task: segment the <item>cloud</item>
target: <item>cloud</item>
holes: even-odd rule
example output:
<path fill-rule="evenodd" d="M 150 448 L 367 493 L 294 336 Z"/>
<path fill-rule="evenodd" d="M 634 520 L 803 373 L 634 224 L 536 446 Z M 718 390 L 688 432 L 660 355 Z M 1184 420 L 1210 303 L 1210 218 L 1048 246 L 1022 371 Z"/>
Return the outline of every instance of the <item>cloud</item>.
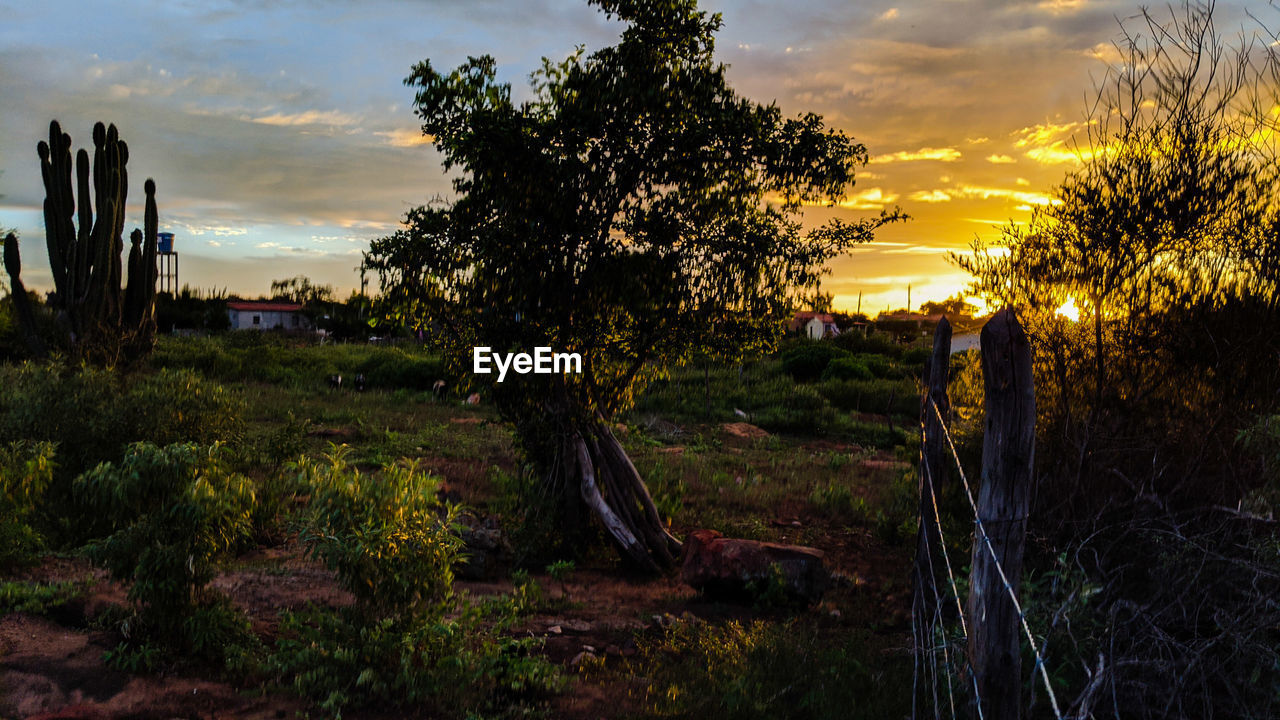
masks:
<path fill-rule="evenodd" d="M 1024 191 L 1001 188 L 964 185 L 951 191 L 952 195 L 956 197 L 985 200 L 998 199 L 1012 200 L 1026 205 L 1043 205 L 1058 204 L 1062 201 L 1045 194 L 1029 191 Z"/>
<path fill-rule="evenodd" d="M 872 157 L 870 161 L 871 164 L 881 164 L 897 162 L 928 161 L 955 162 L 962 157 L 961 152 L 952 147 L 940 148 L 924 147 L 914 151 L 900 151 L 888 154 L 884 154 Z"/>
<path fill-rule="evenodd" d="M 838 203 L 838 207 L 860 210 L 877 210 L 882 208 L 887 204 L 895 202 L 899 196 L 893 193 L 885 191 L 878 187 L 874 187 L 860 192 L 850 198 Z"/>
<path fill-rule="evenodd" d="M 899 12 L 897 8 L 889 8 L 889 9 L 880 14 L 877 19 L 880 21 L 887 21 L 895 19 L 899 16 Z"/>
<path fill-rule="evenodd" d="M 1012 164 L 1017 162 L 1012 156 L 1001 154 L 992 154 L 986 158 L 987 162 L 994 164 Z"/>
<path fill-rule="evenodd" d="M 431 144 L 434 140 L 433 136 L 423 134 L 420 129 L 399 128 L 391 131 L 375 131 L 373 135 L 384 138 L 387 144 L 394 147 L 413 147 Z"/>
<path fill-rule="evenodd" d="M 353 115 L 333 110 L 324 111 L 311 109 L 293 113 L 284 113 L 278 112 L 260 117 L 252 118 L 252 122 L 268 125 L 290 127 L 315 125 L 338 126 L 348 126 L 355 125 L 360 122 L 359 118 Z"/>
<path fill-rule="evenodd" d="M 919 202 L 930 203 L 936 203 L 949 202 L 952 197 L 942 190 L 929 190 L 927 191 L 918 191 L 913 193 L 909 196 L 911 200 Z"/>
<path fill-rule="evenodd" d="M 1089 0 L 1041 0 L 1036 7 L 1053 13 L 1065 13 L 1074 12 L 1083 9 L 1087 4 Z"/>

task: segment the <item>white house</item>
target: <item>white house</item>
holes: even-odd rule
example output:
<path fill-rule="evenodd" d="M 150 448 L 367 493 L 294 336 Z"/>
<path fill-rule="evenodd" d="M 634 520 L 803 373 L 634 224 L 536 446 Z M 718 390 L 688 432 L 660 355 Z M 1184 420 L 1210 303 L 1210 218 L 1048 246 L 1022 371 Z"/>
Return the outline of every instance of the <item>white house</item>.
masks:
<path fill-rule="evenodd" d="M 836 325 L 832 316 L 828 314 L 809 311 L 796 313 L 789 324 L 790 329 L 794 331 L 803 328 L 806 336 L 814 340 L 819 340 L 840 334 L 840 330 Z"/>
<path fill-rule="evenodd" d="M 231 330 L 279 330 L 308 331 L 312 329 L 311 323 L 306 316 L 302 314 L 302 304 L 268 301 L 232 301 L 227 303 L 227 308 Z"/>

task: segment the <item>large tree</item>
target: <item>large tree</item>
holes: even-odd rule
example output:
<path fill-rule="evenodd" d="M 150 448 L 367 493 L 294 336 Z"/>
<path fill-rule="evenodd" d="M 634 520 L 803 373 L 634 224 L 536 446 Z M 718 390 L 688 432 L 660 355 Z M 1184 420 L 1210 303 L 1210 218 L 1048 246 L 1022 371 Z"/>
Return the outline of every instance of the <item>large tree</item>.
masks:
<path fill-rule="evenodd" d="M 897 211 L 854 222 L 835 221 L 807 230 L 800 221 L 803 205 L 837 201 L 854 185 L 855 170 L 867 161 L 866 148 L 812 113 L 786 119 L 776 105 L 756 103 L 734 92 L 712 50 L 721 18 L 698 10 L 694 0 L 590 0 L 624 25 L 619 44 L 588 54 L 581 50 L 559 63 L 546 60 L 532 76 L 532 99 L 516 104 L 509 85 L 497 82 L 492 57 L 473 58 L 452 72 L 441 73 L 425 60 L 408 77 L 424 133 L 442 154 L 445 168 L 456 172 L 453 202 L 409 211 L 404 229 L 373 243 L 365 264 L 380 275 L 383 295 L 397 318 L 441 329 L 451 359 L 469 374 L 472 347 L 486 345 L 501 353 L 545 346 L 583 356 L 582 374 L 510 376 L 486 390 L 557 497 L 568 527 L 583 522 L 588 507 L 625 555 L 649 570 L 670 566 L 681 544 L 667 532 L 644 483 L 611 430 L 613 416 L 630 406 L 635 390 L 673 363 L 698 354 L 727 353 L 768 346 L 797 299 L 814 293 L 827 260 L 872 237 L 877 227 L 901 217 Z"/>

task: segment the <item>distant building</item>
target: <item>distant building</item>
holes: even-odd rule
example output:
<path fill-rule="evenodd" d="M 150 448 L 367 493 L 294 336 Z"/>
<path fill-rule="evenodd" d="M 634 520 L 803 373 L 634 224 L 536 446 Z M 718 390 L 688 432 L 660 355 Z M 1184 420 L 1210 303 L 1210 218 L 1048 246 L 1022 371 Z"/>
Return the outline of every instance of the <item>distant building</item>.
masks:
<path fill-rule="evenodd" d="M 308 331 L 312 330 L 311 322 L 302 312 L 303 305 L 295 303 L 268 301 L 231 301 L 226 304 L 231 330 L 271 330 Z"/>
<path fill-rule="evenodd" d="M 809 311 L 797 312 L 789 323 L 789 329 L 794 332 L 803 329 L 804 334 L 811 339 L 818 340 L 839 335 L 840 331 L 836 325 L 832 316 L 828 314 Z"/>

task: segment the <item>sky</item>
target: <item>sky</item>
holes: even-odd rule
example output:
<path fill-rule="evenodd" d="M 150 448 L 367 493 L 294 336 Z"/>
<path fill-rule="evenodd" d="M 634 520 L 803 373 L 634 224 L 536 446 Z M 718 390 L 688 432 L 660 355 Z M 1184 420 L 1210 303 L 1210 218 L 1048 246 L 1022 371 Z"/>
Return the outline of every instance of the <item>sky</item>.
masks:
<path fill-rule="evenodd" d="M 161 231 L 174 232 L 184 284 L 252 296 L 268 292 L 272 280 L 303 274 L 345 293 L 359 284 L 360 253 L 370 240 L 393 232 L 407 210 L 450 192 L 438 153 L 423 141 L 403 78 L 424 58 L 440 69 L 455 67 L 471 55 L 491 54 L 517 98 L 528 96 L 528 76 L 544 56 L 560 59 L 582 44 L 588 52 L 615 42 L 622 27 L 580 0 L 170 0 L 166 2 L 0 1 L 0 227 L 19 230 L 27 286 L 49 290 L 52 284 L 44 252 L 43 189 L 35 146 L 56 117 L 78 148 L 88 144 L 94 121 L 114 122 L 129 145 L 131 186 L 126 231 L 142 224 L 142 177 L 156 179 Z M 863 216 L 897 205 L 913 219 L 881 230 L 876 240 L 833 262 L 823 289 L 834 294 L 836 308 L 871 312 L 907 306 L 948 297 L 964 288 L 967 276 L 946 260 L 948 251 L 964 251 L 976 237 L 999 238 L 999 225 L 1025 221 L 1076 162 L 1070 139 L 1081 130 L 1091 89 L 1118 55 L 1112 43 L 1141 6 L 1132 0 L 747 0 L 703 3 L 724 18 L 716 49 L 736 90 L 755 101 L 776 103 L 788 115 L 814 111 L 867 146 L 872 158 L 840 207 L 806 209 L 806 223 Z M 1216 17 L 1222 30 L 1253 26 L 1247 11 L 1267 10 L 1265 1 L 1219 2 Z"/>

